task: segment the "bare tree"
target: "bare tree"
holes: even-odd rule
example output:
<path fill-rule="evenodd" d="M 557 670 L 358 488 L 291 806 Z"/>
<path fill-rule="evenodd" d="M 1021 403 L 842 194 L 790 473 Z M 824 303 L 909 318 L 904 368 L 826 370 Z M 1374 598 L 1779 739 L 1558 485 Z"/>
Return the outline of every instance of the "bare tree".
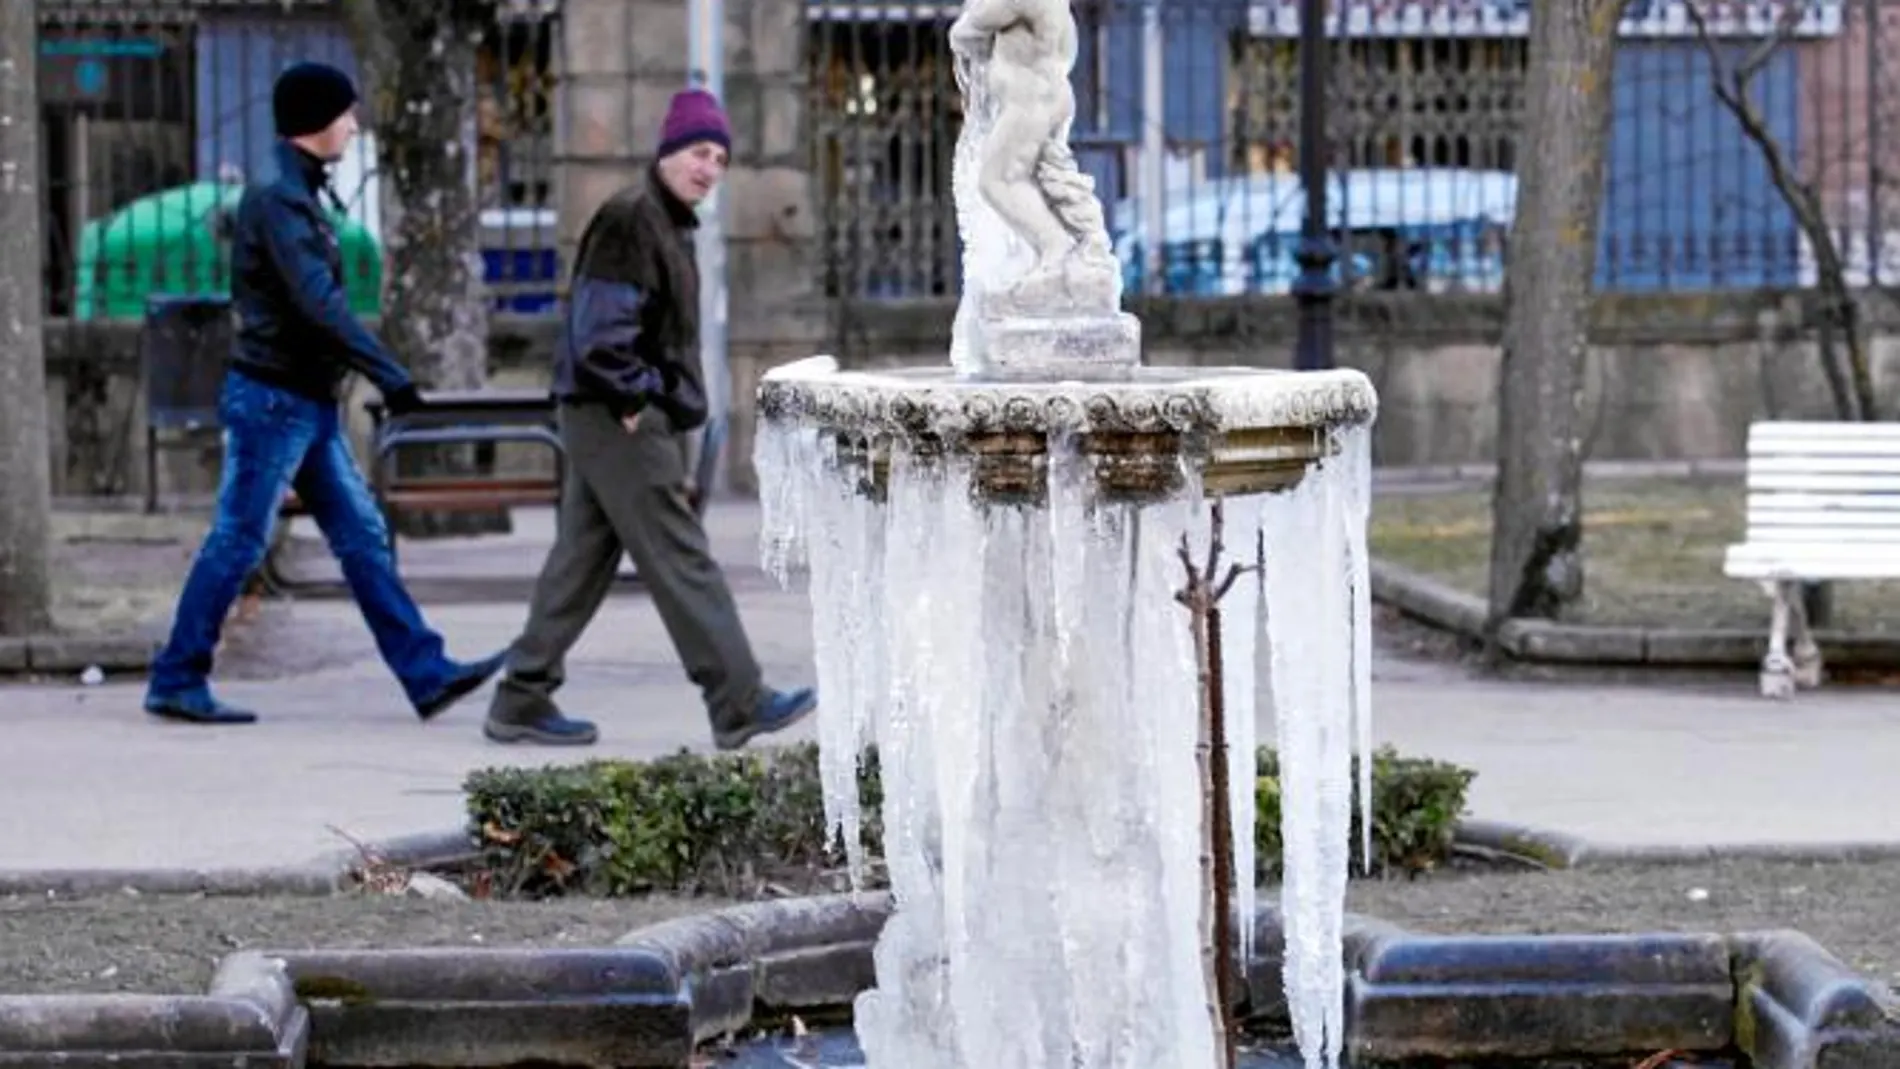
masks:
<path fill-rule="evenodd" d="M 425 389 L 477 389 L 486 383 L 489 322 L 480 251 L 480 214 L 476 186 L 478 91 L 476 68 L 479 44 L 499 18 L 496 0 L 344 0 L 343 9 L 356 55 L 364 71 L 369 126 L 376 138 L 386 280 L 380 327 L 384 338 Z M 420 536 L 506 529 L 506 512 L 473 516 L 413 515 L 402 525 L 406 534 Z M 417 458 L 430 470 L 470 471 L 475 462 L 472 449 L 459 448 Z"/>
<path fill-rule="evenodd" d="M 1488 628 L 1492 641 L 1505 620 L 1514 617 L 1552 617 L 1577 598 L 1582 588 L 1582 395 L 1588 324 L 1611 108 L 1611 83 L 1619 23 L 1629 0 L 1542 0 L 1530 6 L 1528 71 L 1511 257 L 1505 282 L 1506 312 L 1499 390 L 1499 465 L 1494 497 Z"/>
<path fill-rule="evenodd" d="M 18 0 L 0 5 L 0 231 L 9 237 L 0 247 L 0 635 L 24 635 L 46 630 L 51 624 L 50 541 L 51 496 L 47 398 L 42 327 L 43 295 L 40 183 L 41 171 L 37 85 L 37 4 Z"/>
<path fill-rule="evenodd" d="M 1815 258 L 1822 330 L 1818 353 L 1839 420 L 1878 420 L 1862 307 L 1848 284 L 1845 260 L 1828 218 L 1817 180 L 1801 177 L 1754 100 L 1754 81 L 1781 46 L 1790 40 L 1801 21 L 1806 4 L 1784 0 L 1773 31 L 1738 59 L 1727 57 L 1711 31 L 1703 6 L 1706 0 L 1685 0 L 1685 8 L 1706 51 L 1714 95 L 1737 121 L 1745 137 L 1757 148 L 1773 185 L 1805 237 Z M 1835 341 L 1845 348 L 1844 360 Z"/>

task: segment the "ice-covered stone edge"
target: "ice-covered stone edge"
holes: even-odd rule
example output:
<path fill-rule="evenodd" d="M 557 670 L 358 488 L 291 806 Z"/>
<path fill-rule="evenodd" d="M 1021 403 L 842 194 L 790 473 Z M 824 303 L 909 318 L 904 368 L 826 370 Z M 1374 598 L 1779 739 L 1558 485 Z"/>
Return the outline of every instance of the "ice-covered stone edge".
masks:
<path fill-rule="evenodd" d="M 1210 434 L 1244 428 L 1323 428 L 1370 423 L 1377 415 L 1377 395 L 1369 378 L 1355 369 L 1297 372 L 1250 368 L 1205 369 L 1180 377 L 1122 381 L 982 381 L 957 379 L 947 370 L 937 378 L 840 369 L 831 357 L 812 357 L 767 371 L 758 389 L 759 418 L 769 424 L 806 424 L 869 438 L 931 436 L 946 440 L 992 432 L 1059 434 L 1092 432 Z"/>

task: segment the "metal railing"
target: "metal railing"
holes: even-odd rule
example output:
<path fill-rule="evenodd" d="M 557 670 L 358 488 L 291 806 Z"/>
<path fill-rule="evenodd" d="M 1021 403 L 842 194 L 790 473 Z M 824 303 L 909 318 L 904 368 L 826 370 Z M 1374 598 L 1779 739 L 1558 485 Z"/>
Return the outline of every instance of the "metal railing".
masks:
<path fill-rule="evenodd" d="M 1900 206 L 1891 193 L 1900 93 L 1900 3 L 1871 0 L 1633 0 L 1621 30 L 1596 283 L 1610 291 L 1713 290 L 1811 285 L 1814 256 L 1754 142 L 1712 91 L 1712 54 L 1728 65 L 1758 50 L 1766 54 L 1749 86 L 1764 130 L 1797 179 L 1820 189 L 1835 234 L 1863 281 L 1892 281 L 1900 267 Z M 1295 0 L 1165 0 L 1149 20 L 1149 0 L 1075 0 L 1079 41 L 1073 138 L 1083 167 L 1096 178 L 1130 291 L 1212 296 L 1288 292 L 1304 197 L 1295 173 L 1298 104 Z M 1339 278 L 1346 288 L 1495 293 L 1503 281 L 1523 137 L 1528 0 L 1335 0 L 1332 9 L 1331 175 L 1328 210 L 1342 244 Z M 933 297 L 956 292 L 959 273 L 950 161 L 960 119 L 946 36 L 957 5 L 916 0 L 810 0 L 810 120 L 829 295 L 850 299 Z"/>

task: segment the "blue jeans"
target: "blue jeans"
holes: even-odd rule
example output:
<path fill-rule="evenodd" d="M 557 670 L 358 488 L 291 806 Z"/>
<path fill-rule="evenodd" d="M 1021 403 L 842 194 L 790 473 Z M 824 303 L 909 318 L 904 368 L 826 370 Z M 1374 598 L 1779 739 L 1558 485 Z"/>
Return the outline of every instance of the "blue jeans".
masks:
<path fill-rule="evenodd" d="M 320 402 L 262 383 L 234 370 L 227 375 L 220 402 L 225 448 L 215 519 L 183 586 L 169 639 L 154 661 L 148 688 L 155 699 L 204 696 L 223 622 L 246 582 L 265 557 L 285 488 L 293 485 L 322 532 L 373 635 L 379 651 L 413 703 L 439 695 L 456 666 L 445 656 L 442 637 L 428 626 L 395 570 L 386 521 L 353 455 L 338 404 Z"/>

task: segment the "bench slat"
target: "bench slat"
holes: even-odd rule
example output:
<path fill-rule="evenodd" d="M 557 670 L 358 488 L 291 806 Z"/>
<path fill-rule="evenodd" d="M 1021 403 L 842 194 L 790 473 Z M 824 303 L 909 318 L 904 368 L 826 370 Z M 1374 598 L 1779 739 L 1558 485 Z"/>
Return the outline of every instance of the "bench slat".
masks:
<path fill-rule="evenodd" d="M 1781 491 L 1855 494 L 1866 493 L 1900 493 L 1900 461 L 1891 468 L 1892 474 L 1852 473 L 1844 474 L 1751 472 L 1744 481 L 1748 491 Z"/>
<path fill-rule="evenodd" d="M 1888 527 L 1873 527 L 1821 526 L 1803 524 L 1783 526 L 1764 525 L 1749 528 L 1746 537 L 1746 544 L 1778 544 L 1796 542 L 1802 543 L 1900 547 L 1900 528 Z"/>
<path fill-rule="evenodd" d="M 1743 545 L 1729 547 L 1725 555 L 1724 572 L 1733 579 L 1900 579 L 1900 555 L 1886 548 L 1827 545 Z"/>
<path fill-rule="evenodd" d="M 1880 512 L 1820 512 L 1800 510 L 1788 510 L 1780 511 L 1751 509 L 1747 514 L 1747 527 L 1751 535 L 1757 529 L 1778 528 L 1801 528 L 1819 531 L 1850 530 L 1883 530 L 1900 532 L 1900 513 L 1890 511 Z"/>
<path fill-rule="evenodd" d="M 538 505 L 556 503 L 557 495 L 551 490 L 493 492 L 489 490 L 463 492 L 449 491 L 414 492 L 410 491 L 392 493 L 385 495 L 385 501 L 395 507 L 417 510 L 462 511 L 514 506 Z"/>
<path fill-rule="evenodd" d="M 1806 440 L 1864 441 L 1900 440 L 1900 422 L 1791 421 L 1762 421 L 1751 425 L 1747 436 L 1751 447 L 1757 442 L 1765 443 Z"/>
<path fill-rule="evenodd" d="M 1791 438 L 1756 440 L 1749 443 L 1747 450 L 1749 456 L 1769 456 L 1810 454 L 1823 455 L 1891 455 L 1900 448 L 1900 438 L 1863 439 L 1859 438 Z"/>
<path fill-rule="evenodd" d="M 555 492 L 559 486 L 558 481 L 548 477 L 520 478 L 446 477 L 404 477 L 391 480 L 385 488 L 387 493 L 439 492 L 477 493 L 487 491 L 502 493 L 525 491 L 540 492 Z"/>
<path fill-rule="evenodd" d="M 1833 456 L 1760 456 L 1749 458 L 1747 471 L 1751 476 L 1755 474 L 1900 474 L 1900 452 L 1892 456 L 1837 455 Z"/>
<path fill-rule="evenodd" d="M 1812 493 L 1800 491 L 1764 491 L 1747 494 L 1748 510 L 1801 511 L 1822 511 L 1834 514 L 1869 512 L 1879 513 L 1900 512 L 1900 492 L 1860 494 L 1854 493 Z"/>
<path fill-rule="evenodd" d="M 1848 455 L 1890 456 L 1900 451 L 1900 438 L 1869 440 L 1843 438 L 1825 439 L 1788 439 L 1750 442 L 1747 451 L 1749 457 L 1818 455 L 1823 456 Z"/>

